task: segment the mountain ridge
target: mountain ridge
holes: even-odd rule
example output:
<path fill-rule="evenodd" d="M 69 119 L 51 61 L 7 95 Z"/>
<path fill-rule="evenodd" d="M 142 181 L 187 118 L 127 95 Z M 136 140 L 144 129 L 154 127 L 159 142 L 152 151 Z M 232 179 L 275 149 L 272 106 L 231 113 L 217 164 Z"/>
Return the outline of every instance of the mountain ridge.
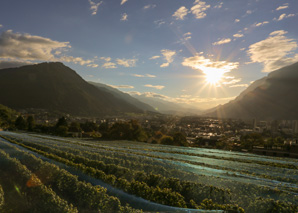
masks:
<path fill-rule="evenodd" d="M 0 69 L 0 103 L 16 110 L 30 108 L 34 108 L 50 110 L 54 110 L 75 115 L 86 116 L 99 116 L 107 114 L 116 114 L 126 112 L 142 112 L 142 110 L 126 102 L 115 97 L 106 91 L 102 91 L 87 82 L 72 69 L 59 62 L 46 62 L 38 64 L 22 66 L 17 68 Z"/>
<path fill-rule="evenodd" d="M 251 85 L 237 97 L 235 99 L 211 112 L 204 114 L 207 116 L 223 118 L 232 118 L 251 119 L 255 118 L 269 120 L 298 119 L 298 101 L 297 97 L 298 91 L 298 63 L 293 64 L 274 71 L 268 74 L 268 76 L 256 81 Z"/>

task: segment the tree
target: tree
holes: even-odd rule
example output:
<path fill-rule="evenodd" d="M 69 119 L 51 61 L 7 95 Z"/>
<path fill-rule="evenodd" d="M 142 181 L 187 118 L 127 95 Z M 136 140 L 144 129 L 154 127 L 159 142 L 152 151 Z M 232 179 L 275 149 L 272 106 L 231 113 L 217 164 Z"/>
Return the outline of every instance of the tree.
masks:
<path fill-rule="evenodd" d="M 55 126 L 57 128 L 61 126 L 66 126 L 67 128 L 68 124 L 66 119 L 64 116 L 60 118 L 59 119 Z"/>
<path fill-rule="evenodd" d="M 161 139 L 161 144 L 168 145 L 173 145 L 173 137 L 169 136 L 163 136 Z"/>
<path fill-rule="evenodd" d="M 27 127 L 28 131 L 33 131 L 33 130 L 35 126 L 35 121 L 33 116 L 28 116 L 27 119 L 27 125 L 28 129 Z"/>
<path fill-rule="evenodd" d="M 180 132 L 176 132 L 173 136 L 174 145 L 181 146 L 186 146 L 188 145 L 187 142 L 186 136 Z"/>
<path fill-rule="evenodd" d="M 80 126 L 80 123 L 76 122 L 72 122 L 70 125 L 69 130 L 71 132 L 80 132 L 82 130 Z"/>
<path fill-rule="evenodd" d="M 15 122 L 15 127 L 19 130 L 26 130 L 27 126 L 27 124 L 24 118 L 22 117 L 24 116 L 19 115 L 21 116 L 18 116 Z"/>

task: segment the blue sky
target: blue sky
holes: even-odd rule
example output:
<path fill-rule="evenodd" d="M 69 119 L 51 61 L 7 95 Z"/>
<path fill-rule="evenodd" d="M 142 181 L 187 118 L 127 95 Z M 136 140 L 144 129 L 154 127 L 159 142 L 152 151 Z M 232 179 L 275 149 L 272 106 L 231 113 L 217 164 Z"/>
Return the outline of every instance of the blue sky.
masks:
<path fill-rule="evenodd" d="M 189 104 L 201 108 L 207 108 L 228 102 L 245 89 L 252 82 L 266 75 L 272 71 L 298 61 L 298 0 L 248 0 L 244 1 L 236 0 L 190 0 L 186 1 L 174 0 L 55 0 L 48 1 L 32 0 L 5 0 L 0 2 L 0 68 L 10 67 L 46 61 L 60 61 L 75 70 L 86 80 L 104 83 L 118 88 L 133 95 L 141 95 L 157 97 L 174 102 Z"/>

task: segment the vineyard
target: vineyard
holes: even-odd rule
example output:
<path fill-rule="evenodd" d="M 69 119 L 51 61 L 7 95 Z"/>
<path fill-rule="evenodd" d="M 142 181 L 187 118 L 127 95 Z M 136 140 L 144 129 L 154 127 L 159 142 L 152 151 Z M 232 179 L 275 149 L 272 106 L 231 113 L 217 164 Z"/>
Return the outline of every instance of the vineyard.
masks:
<path fill-rule="evenodd" d="M 183 209 L 214 210 L 236 212 L 298 212 L 298 160 L 286 158 L 274 158 L 243 153 L 162 145 L 157 145 L 127 141 L 99 141 L 64 138 L 41 135 L 9 132 L 0 132 L 0 211 L 7 212 L 38 212 L 42 209 L 48 212 L 130 212 L 151 211 L 183 211 Z"/>

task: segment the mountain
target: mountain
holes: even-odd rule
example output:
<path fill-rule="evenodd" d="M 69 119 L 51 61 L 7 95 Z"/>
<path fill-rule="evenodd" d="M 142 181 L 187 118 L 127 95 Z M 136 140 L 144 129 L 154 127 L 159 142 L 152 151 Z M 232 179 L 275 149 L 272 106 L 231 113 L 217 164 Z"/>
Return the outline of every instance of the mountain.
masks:
<path fill-rule="evenodd" d="M 109 114 L 116 114 L 126 112 L 143 112 L 139 108 L 125 101 L 116 97 L 107 91 L 101 90 L 85 81 L 73 70 L 59 62 L 53 62 L 49 63 L 44 63 L 33 65 L 24 66 L 17 68 L 0 69 L 0 103 L 16 110 L 25 109 L 44 109 L 50 111 L 57 111 L 74 115 L 87 116 L 99 116 Z"/>
<path fill-rule="evenodd" d="M 151 106 L 142 102 L 126 93 L 119 91 L 119 90 L 107 85 L 99 83 L 93 82 L 87 82 L 95 86 L 101 90 L 110 93 L 115 97 L 122 100 L 127 102 L 145 111 L 149 111 L 156 112 L 156 110 Z"/>
<path fill-rule="evenodd" d="M 253 118 L 271 120 L 298 120 L 298 63 L 296 63 L 272 72 L 266 77 L 263 78 L 256 81 L 252 84 L 234 100 L 222 106 L 217 108 L 212 112 L 205 114 L 208 116 L 224 118 L 230 118 L 253 119 Z"/>
<path fill-rule="evenodd" d="M 191 115 L 199 115 L 201 112 L 201 110 L 189 107 L 172 102 L 163 100 L 161 98 L 155 97 L 147 97 L 147 96 L 143 94 L 144 95 L 133 95 L 133 97 L 134 97 L 142 102 L 143 102 L 151 106 L 157 111 L 161 113 L 167 114 L 184 115 L 182 116 Z"/>

